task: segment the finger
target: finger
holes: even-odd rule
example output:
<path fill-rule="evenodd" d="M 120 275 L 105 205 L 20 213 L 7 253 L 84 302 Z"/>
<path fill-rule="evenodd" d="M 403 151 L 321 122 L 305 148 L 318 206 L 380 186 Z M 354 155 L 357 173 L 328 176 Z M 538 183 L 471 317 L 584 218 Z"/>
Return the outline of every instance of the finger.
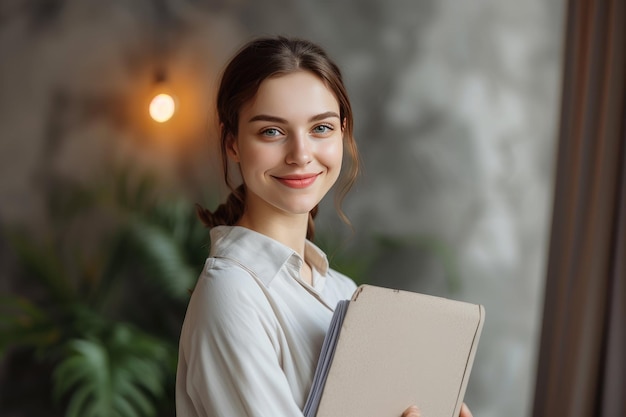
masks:
<path fill-rule="evenodd" d="M 402 417 L 421 417 L 421 414 L 419 408 L 416 406 L 412 406 L 408 408 L 403 412 Z"/>
<path fill-rule="evenodd" d="M 471 412 L 465 403 L 463 403 L 461 408 L 460 415 L 459 417 L 473 417 L 472 413 Z"/>

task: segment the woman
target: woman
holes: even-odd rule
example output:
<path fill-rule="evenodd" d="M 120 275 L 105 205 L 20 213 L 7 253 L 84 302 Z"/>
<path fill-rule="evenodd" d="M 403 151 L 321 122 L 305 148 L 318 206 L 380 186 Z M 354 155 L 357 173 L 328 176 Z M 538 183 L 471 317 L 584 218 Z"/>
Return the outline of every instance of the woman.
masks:
<path fill-rule="evenodd" d="M 242 48 L 225 69 L 217 96 L 217 105 L 224 179 L 232 191 L 226 203 L 213 212 L 199 208 L 199 216 L 211 230 L 211 251 L 191 298 L 181 334 L 176 396 L 178 416 L 302 416 L 323 339 L 338 300 L 350 298 L 356 286 L 349 278 L 331 269 L 323 252 L 312 243 L 315 216 L 319 202 L 340 177 L 345 152 L 348 158 L 336 201 L 339 215 L 345 219 L 340 207 L 341 200 L 356 178 L 359 169 L 351 106 L 338 68 L 319 47 L 308 41 L 280 38 L 256 39 Z M 229 175 L 231 162 L 237 165 L 243 183 L 235 189 Z M 405 417 L 420 415 L 414 406 L 403 412 Z M 462 411 L 461 416 L 470 417 L 469 411 Z"/>

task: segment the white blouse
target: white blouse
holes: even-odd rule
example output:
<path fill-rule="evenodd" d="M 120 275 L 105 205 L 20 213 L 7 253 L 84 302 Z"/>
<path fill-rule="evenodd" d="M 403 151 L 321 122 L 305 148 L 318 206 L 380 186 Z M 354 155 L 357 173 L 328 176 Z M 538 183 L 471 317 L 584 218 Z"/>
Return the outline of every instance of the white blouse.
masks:
<path fill-rule="evenodd" d="M 305 249 L 305 258 L 313 270 L 312 287 L 299 278 L 300 269 L 304 261 L 295 251 L 268 237 L 243 227 L 233 226 L 221 226 L 211 229 L 211 251 L 190 300 L 181 333 L 176 388 L 177 417 L 213 416 L 237 416 L 300 417 L 309 392 L 322 343 L 337 301 L 351 297 L 356 287 L 351 279 L 329 268 L 326 256 L 318 247 L 307 241 Z"/>

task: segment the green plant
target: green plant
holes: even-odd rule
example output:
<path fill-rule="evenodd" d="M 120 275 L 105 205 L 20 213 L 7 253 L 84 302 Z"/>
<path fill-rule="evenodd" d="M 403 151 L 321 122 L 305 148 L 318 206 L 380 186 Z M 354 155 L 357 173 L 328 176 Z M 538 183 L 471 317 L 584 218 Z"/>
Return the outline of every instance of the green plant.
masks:
<path fill-rule="evenodd" d="M 461 287 L 461 281 L 454 254 L 452 248 L 442 240 L 433 236 L 424 235 L 412 236 L 403 236 L 377 235 L 374 240 L 379 248 L 378 256 L 373 262 L 384 262 L 379 257 L 391 252 L 404 251 L 409 251 L 414 254 L 424 253 L 437 260 L 443 268 L 446 282 L 448 290 L 452 293 L 458 292 Z"/>
<path fill-rule="evenodd" d="M 193 206 L 184 199 L 169 197 L 164 204 L 155 197 L 157 184 L 148 177 L 134 179 L 129 171 L 119 169 L 111 180 L 87 187 L 66 182 L 57 183 L 49 192 L 48 205 L 51 227 L 46 232 L 11 229 L 6 235 L 19 263 L 22 278 L 29 283 L 23 295 L 5 295 L 0 297 L 0 354 L 4 358 L 19 349 L 27 352 L 33 363 L 44 363 L 55 395 L 36 400 L 58 405 L 68 417 L 78 416 L 127 417 L 173 415 L 173 391 L 177 353 L 177 340 L 188 297 L 206 254 L 208 234 L 195 218 Z"/>
<path fill-rule="evenodd" d="M 71 339 L 65 345 L 65 355 L 54 371 L 55 391 L 57 398 L 67 394 L 71 394 L 66 414 L 68 417 L 89 416 L 151 416 L 156 414 L 155 404 L 152 399 L 161 396 L 164 390 L 163 382 L 169 370 L 161 364 L 171 359 L 171 351 L 167 345 L 129 325 L 121 323 L 113 323 L 106 327 L 106 333 L 92 338 Z"/>
<path fill-rule="evenodd" d="M 396 236 L 387 234 L 378 234 L 371 237 L 368 245 L 361 244 L 350 246 L 346 245 L 347 240 L 342 241 L 327 233 L 319 233 L 316 237 L 316 243 L 327 253 L 332 267 L 352 278 L 358 284 L 365 284 L 371 280 L 370 273 L 374 266 L 387 263 L 390 253 L 404 252 L 411 255 L 423 254 L 436 260 L 443 268 L 448 290 L 452 293 L 460 291 L 461 281 L 452 248 L 440 239 L 431 236 L 417 235 Z"/>

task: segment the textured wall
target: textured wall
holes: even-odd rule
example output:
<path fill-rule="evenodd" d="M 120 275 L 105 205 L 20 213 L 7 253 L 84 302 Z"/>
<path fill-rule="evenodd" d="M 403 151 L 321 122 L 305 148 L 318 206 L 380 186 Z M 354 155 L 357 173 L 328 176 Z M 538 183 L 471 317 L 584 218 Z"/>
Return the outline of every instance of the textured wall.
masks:
<path fill-rule="evenodd" d="M 355 108 L 356 132 L 365 165 L 364 176 L 345 206 L 357 232 L 350 244 L 363 254 L 376 248 L 376 261 L 364 275 L 369 281 L 479 302 L 487 307 L 487 321 L 467 397 L 476 416 L 528 416 L 532 393 L 551 200 L 555 130 L 557 126 L 563 7 L 563 0 L 477 0 L 462 2 L 447 0 L 273 1 L 257 2 L 232 1 L 110 2 L 66 0 L 35 7 L 36 2 L 4 2 L 0 9 L 0 218 L 3 224 L 23 221 L 44 224 L 41 192 L 52 173 L 87 181 L 105 173 L 110 160 L 130 160 L 137 166 L 158 170 L 166 184 L 198 198 L 208 189 L 215 174 L 210 162 L 206 122 L 216 75 L 233 49 L 253 35 L 277 33 L 304 36 L 321 43 L 342 67 Z M 172 130 L 156 130 L 141 123 L 135 109 L 151 87 L 153 71 L 157 61 L 167 67 L 169 84 L 189 102 L 187 122 Z M 404 240 L 411 244 L 377 246 L 374 234 Z M 331 206 L 320 216 L 333 227 Z"/>

